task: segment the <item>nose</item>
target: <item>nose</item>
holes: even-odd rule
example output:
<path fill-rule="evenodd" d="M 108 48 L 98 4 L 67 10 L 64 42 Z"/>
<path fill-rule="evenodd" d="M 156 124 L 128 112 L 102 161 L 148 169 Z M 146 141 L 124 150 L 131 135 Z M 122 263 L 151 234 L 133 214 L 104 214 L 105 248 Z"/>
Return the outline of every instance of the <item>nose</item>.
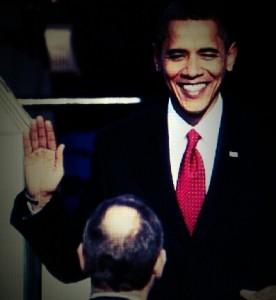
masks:
<path fill-rule="evenodd" d="M 192 55 L 188 57 L 182 70 L 182 75 L 186 77 L 192 78 L 200 76 L 202 74 L 202 70 L 198 59 L 196 56 Z"/>

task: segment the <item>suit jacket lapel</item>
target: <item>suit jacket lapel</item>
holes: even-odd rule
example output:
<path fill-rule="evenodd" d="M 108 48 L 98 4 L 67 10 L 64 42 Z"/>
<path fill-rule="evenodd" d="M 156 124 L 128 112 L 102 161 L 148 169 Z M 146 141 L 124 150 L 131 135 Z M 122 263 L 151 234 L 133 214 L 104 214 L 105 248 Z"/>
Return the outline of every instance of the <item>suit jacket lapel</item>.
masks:
<path fill-rule="evenodd" d="M 194 238 L 203 239 L 211 230 L 218 231 L 219 227 L 220 221 L 225 215 L 230 214 L 235 204 L 235 198 L 230 196 L 238 187 L 240 172 L 239 142 L 238 134 L 233 123 L 231 124 L 232 120 L 229 115 L 230 113 L 227 108 L 224 108 L 221 125 L 219 133 L 218 143 L 212 175 L 209 189 L 200 214 L 194 235 Z"/>
<path fill-rule="evenodd" d="M 174 232 L 176 237 L 179 241 L 183 239 L 190 239 L 190 236 L 184 221 L 176 198 L 176 194 L 174 186 L 172 177 L 170 161 L 169 144 L 168 128 L 167 115 L 167 108 L 164 114 L 163 112 L 163 119 L 160 120 L 160 131 L 158 136 L 160 140 L 155 144 L 159 149 L 160 156 L 156 157 L 157 173 L 160 180 L 159 186 L 163 201 L 160 209 L 162 209 L 161 214 L 165 217 L 164 226 L 170 228 L 170 232 Z"/>

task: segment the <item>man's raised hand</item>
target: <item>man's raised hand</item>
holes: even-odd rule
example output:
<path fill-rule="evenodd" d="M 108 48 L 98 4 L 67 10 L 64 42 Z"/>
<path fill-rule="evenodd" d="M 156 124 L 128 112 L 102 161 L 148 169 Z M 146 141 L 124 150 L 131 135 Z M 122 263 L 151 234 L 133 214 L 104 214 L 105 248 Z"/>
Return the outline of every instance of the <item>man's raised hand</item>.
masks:
<path fill-rule="evenodd" d="M 38 201 L 38 205 L 35 206 L 34 209 L 41 209 L 51 198 L 53 193 L 56 189 L 64 174 L 63 161 L 63 155 L 64 145 L 62 144 L 57 147 L 55 135 L 51 121 L 45 121 L 42 116 L 39 116 L 32 121 L 29 131 L 25 132 L 23 136 L 24 154 L 24 166 L 26 187 L 28 192 L 31 197 Z"/>

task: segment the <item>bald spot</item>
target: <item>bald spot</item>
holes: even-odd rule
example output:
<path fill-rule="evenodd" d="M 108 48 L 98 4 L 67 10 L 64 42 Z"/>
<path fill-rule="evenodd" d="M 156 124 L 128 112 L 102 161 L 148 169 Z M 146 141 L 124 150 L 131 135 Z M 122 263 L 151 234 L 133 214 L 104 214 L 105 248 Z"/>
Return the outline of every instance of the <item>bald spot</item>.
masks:
<path fill-rule="evenodd" d="M 102 228 L 111 238 L 116 239 L 124 239 L 129 236 L 134 236 L 138 232 L 140 225 L 140 217 L 136 210 L 132 208 L 125 206 L 112 206 L 106 212 L 102 222 Z"/>

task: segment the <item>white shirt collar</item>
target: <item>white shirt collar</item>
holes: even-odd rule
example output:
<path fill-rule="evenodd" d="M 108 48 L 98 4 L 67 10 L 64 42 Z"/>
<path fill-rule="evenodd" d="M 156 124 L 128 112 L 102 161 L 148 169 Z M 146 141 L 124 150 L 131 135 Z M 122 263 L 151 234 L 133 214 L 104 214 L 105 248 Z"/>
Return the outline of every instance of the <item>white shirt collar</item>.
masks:
<path fill-rule="evenodd" d="M 173 107 L 171 100 L 169 100 L 168 111 L 168 117 L 172 123 L 173 127 L 179 128 L 179 130 L 175 131 L 174 134 L 177 134 L 181 139 L 193 128 L 200 134 L 201 138 L 209 147 L 216 146 L 217 139 L 219 130 L 222 113 L 223 104 L 221 95 L 219 95 L 218 99 L 211 110 L 201 119 L 199 123 L 193 126 L 188 123 L 177 113 Z"/>

